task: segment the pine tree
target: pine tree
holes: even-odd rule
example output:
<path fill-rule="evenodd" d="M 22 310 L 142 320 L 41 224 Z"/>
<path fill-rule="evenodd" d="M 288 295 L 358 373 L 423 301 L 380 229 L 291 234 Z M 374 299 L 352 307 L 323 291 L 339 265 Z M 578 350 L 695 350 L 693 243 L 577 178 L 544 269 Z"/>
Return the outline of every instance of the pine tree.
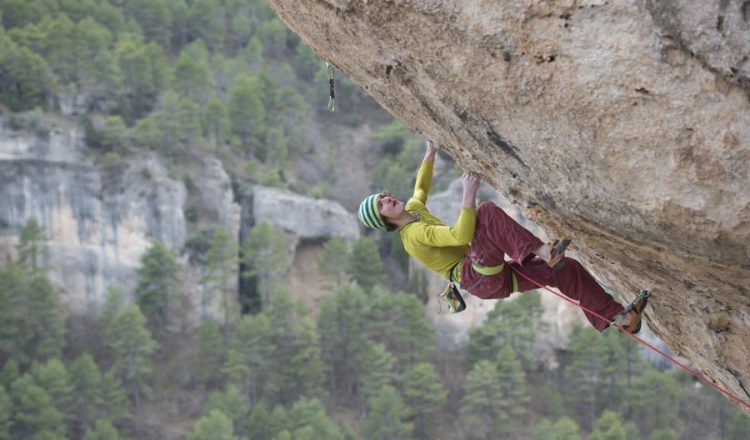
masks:
<path fill-rule="evenodd" d="M 273 367 L 272 362 L 275 348 L 268 343 L 271 332 L 271 325 L 267 317 L 263 314 L 254 316 L 247 315 L 242 317 L 238 323 L 230 343 L 224 370 L 228 377 L 229 383 L 238 387 L 243 393 L 250 405 L 257 403 L 263 395 L 263 388 Z"/>
<path fill-rule="evenodd" d="M 321 351 L 326 373 L 326 379 L 332 396 L 338 398 L 349 399 L 355 396 L 357 382 L 363 362 L 368 335 L 365 331 L 367 323 L 367 299 L 361 289 L 356 286 L 344 286 L 332 296 L 325 297 L 321 300 L 318 321 L 319 334 L 323 336 L 321 340 Z"/>
<path fill-rule="evenodd" d="M 649 440 L 677 440 L 677 437 L 673 431 L 669 429 L 659 429 L 652 432 L 648 439 Z"/>
<path fill-rule="evenodd" d="M 322 272 L 334 278 L 335 282 L 335 288 L 340 288 L 342 279 L 346 271 L 347 263 L 350 258 L 349 246 L 343 237 L 335 236 L 329 239 L 323 246 L 323 256 L 320 265 Z"/>
<path fill-rule="evenodd" d="M 115 50 L 123 77 L 123 90 L 122 115 L 125 120 L 131 122 L 138 119 L 152 110 L 160 91 L 165 84 L 167 76 L 167 66 L 164 52 L 161 47 L 153 43 L 145 44 L 137 42 L 130 39 L 121 39 Z"/>
<path fill-rule="evenodd" d="M 228 325 L 234 314 L 234 306 L 230 298 L 230 280 L 237 265 L 237 248 L 228 231 L 222 227 L 217 227 L 213 231 L 205 257 L 206 274 L 201 281 L 206 285 L 211 295 L 219 297 L 221 301 L 221 309 L 224 314 L 225 342 L 228 337 Z M 203 311 L 203 317 L 207 316 L 207 309 L 212 298 L 204 298 Z"/>
<path fill-rule="evenodd" d="M 291 422 L 288 428 L 291 432 L 294 439 L 320 439 L 343 440 L 339 429 L 330 418 L 326 415 L 325 408 L 319 400 L 314 398 L 302 398 L 294 403 L 288 414 L 288 420 Z"/>
<path fill-rule="evenodd" d="M 30 373 L 36 384 L 47 392 L 51 399 L 52 404 L 62 416 L 64 420 L 68 420 L 72 415 L 70 412 L 70 407 L 73 389 L 68 371 L 64 364 L 58 358 L 49 360 L 46 364 L 33 364 Z"/>
<path fill-rule="evenodd" d="M 512 347 L 506 345 L 497 355 L 496 364 L 500 385 L 500 394 L 497 396 L 499 401 L 498 405 L 504 413 L 508 415 L 509 423 L 505 425 L 506 432 L 510 432 L 517 427 L 526 415 L 526 406 L 530 399 L 526 391 L 526 378 L 519 359 Z"/>
<path fill-rule="evenodd" d="M 446 401 L 448 391 L 442 386 L 440 378 L 432 364 L 423 362 L 415 365 L 404 374 L 402 379 L 403 387 L 403 399 L 414 422 L 415 432 L 419 438 L 430 438 L 430 429 L 431 421 L 437 414 Z"/>
<path fill-rule="evenodd" d="M 30 289 L 29 276 L 25 269 L 17 263 L 11 262 L 0 270 L 0 320 L 3 324 L 0 328 L 0 352 L 2 356 L 2 361 L 12 360 L 20 366 L 26 366 L 29 362 L 29 356 L 26 352 L 27 341 L 33 337 L 26 330 L 27 325 L 25 321 L 29 315 L 29 305 Z"/>
<path fill-rule="evenodd" d="M 261 401 L 253 407 L 251 414 L 247 421 L 246 428 L 247 437 L 250 439 L 264 440 L 275 439 L 277 435 L 286 429 L 287 420 L 289 420 L 287 412 L 282 405 L 276 406 L 272 412 L 265 403 Z"/>
<path fill-rule="evenodd" d="M 136 19 L 143 30 L 144 37 L 148 40 L 156 42 L 160 46 L 166 46 L 169 40 L 169 32 L 171 21 L 170 11 L 165 0 L 129 0 L 125 6 L 125 10 L 126 14 Z"/>
<path fill-rule="evenodd" d="M 218 147 L 229 142 L 229 136 L 231 128 L 228 111 L 226 106 L 222 101 L 215 97 L 209 100 L 207 105 L 203 114 L 203 134 L 207 139 Z"/>
<path fill-rule="evenodd" d="M 32 360 L 45 361 L 59 356 L 65 342 L 65 329 L 57 292 L 51 284 L 45 273 L 39 273 L 32 276 L 29 288 L 28 309 L 29 315 L 24 317 L 27 321 L 25 322 L 26 344 L 24 351 L 32 356 Z"/>
<path fill-rule="evenodd" d="M 197 0 L 190 3 L 187 19 L 188 35 L 188 40 L 200 39 L 205 43 L 209 50 L 214 51 L 219 49 L 223 43 L 222 38 L 224 34 L 219 8 L 220 4 L 217 0 Z"/>
<path fill-rule="evenodd" d="M 307 310 L 303 303 L 295 299 L 287 287 L 282 285 L 277 285 L 266 313 L 270 321 L 276 324 L 271 327 L 271 336 L 269 342 L 274 348 L 274 364 L 281 366 L 271 372 L 268 382 L 267 395 L 269 403 L 291 404 L 296 399 L 303 396 L 319 396 L 322 390 L 323 376 L 323 365 L 320 352 L 320 339 L 315 322 L 306 316 Z"/>
<path fill-rule="evenodd" d="M 526 369 L 532 370 L 532 348 L 539 331 L 539 321 L 542 311 L 539 294 L 535 293 L 527 293 L 512 301 L 504 301 L 497 303 L 495 307 L 488 315 L 487 319 L 483 325 L 471 330 L 467 358 L 470 365 L 482 359 L 493 360 L 501 348 L 508 346 L 512 347 Z"/>
<path fill-rule="evenodd" d="M 155 115 L 161 137 L 158 143 L 160 149 L 167 154 L 174 158 L 178 157 L 185 152 L 187 148 L 193 145 L 196 138 L 200 137 L 201 131 L 197 108 L 194 103 L 181 98 L 174 91 L 168 91 L 163 95 L 162 102 L 162 107 L 159 113 Z"/>
<path fill-rule="evenodd" d="M 116 374 L 117 370 L 112 370 L 105 374 L 102 379 L 101 392 L 99 401 L 101 402 L 97 409 L 97 419 L 108 421 L 114 424 L 118 424 L 128 420 L 131 416 L 128 408 L 129 403 L 127 394 Z"/>
<path fill-rule="evenodd" d="M 383 344 L 370 342 L 366 346 L 366 350 L 363 359 L 362 371 L 360 380 L 361 384 L 362 396 L 366 402 L 376 397 L 385 386 L 393 385 L 395 380 L 394 366 L 396 361 L 395 356 L 389 352 Z"/>
<path fill-rule="evenodd" d="M 46 257 L 46 247 L 44 243 L 47 239 L 44 231 L 35 217 L 31 217 L 21 229 L 19 242 L 16 247 L 16 251 L 18 255 L 18 261 L 26 267 L 31 272 L 36 272 L 42 262 Z"/>
<path fill-rule="evenodd" d="M 557 420 L 565 415 L 565 408 L 562 395 L 559 389 L 553 383 L 546 383 L 540 387 L 538 391 L 538 397 L 534 400 L 538 400 L 540 406 L 541 406 L 546 417 L 552 420 Z"/>
<path fill-rule="evenodd" d="M 5 35 L 4 31 L 0 30 L 0 71 L 7 72 L 0 76 L 0 101 L 6 105 L 13 111 L 18 112 L 46 106 L 47 100 L 53 93 L 57 85 L 54 77 L 46 61 L 41 57 L 26 47 L 20 47 Z M 7 12 L 3 8 L 3 13 Z"/>
<path fill-rule="evenodd" d="M 18 364 L 14 359 L 9 359 L 4 365 L 2 370 L 0 373 L 0 385 L 6 389 L 10 389 L 11 384 L 20 377 L 20 373 L 19 369 Z"/>
<path fill-rule="evenodd" d="M 554 429 L 554 425 L 549 419 L 545 418 L 538 422 L 534 430 L 535 436 L 535 440 L 554 440 L 554 436 L 555 434 Z"/>
<path fill-rule="evenodd" d="M 378 248 L 374 240 L 369 237 L 360 237 L 353 244 L 351 256 L 346 272 L 350 275 L 351 279 L 355 281 L 366 290 L 370 290 L 375 285 L 382 281 L 382 264 Z"/>
<path fill-rule="evenodd" d="M 483 360 L 475 363 L 464 383 L 464 394 L 459 412 L 465 430 L 470 437 L 480 439 L 487 439 L 496 438 L 503 431 L 503 427 L 510 421 L 508 415 L 504 410 L 502 403 L 498 397 L 502 395 L 502 389 L 496 365 L 489 361 Z"/>
<path fill-rule="evenodd" d="M 0 440 L 11 440 L 11 428 L 12 422 L 11 418 L 13 410 L 13 404 L 10 397 L 6 391 L 6 386 L 0 386 Z"/>
<path fill-rule="evenodd" d="M 266 162 L 273 168 L 282 171 L 286 169 L 289 163 L 289 141 L 281 127 L 269 125 L 263 144 L 265 150 L 263 156 Z"/>
<path fill-rule="evenodd" d="M 196 365 L 198 372 L 198 378 L 200 382 L 207 385 L 211 385 L 221 378 L 221 366 L 223 365 L 226 352 L 226 347 L 222 342 L 219 326 L 213 319 L 208 318 L 202 322 L 198 330 L 198 341 Z"/>
<path fill-rule="evenodd" d="M 63 84 L 71 83 L 78 84 L 81 79 L 80 75 L 82 70 L 81 60 L 79 56 L 80 48 L 85 45 L 82 34 L 78 30 L 76 25 L 69 18 L 66 14 L 62 13 L 56 19 L 42 23 L 45 38 L 42 45 L 45 58 L 59 79 Z"/>
<path fill-rule="evenodd" d="M 108 117 L 99 132 L 99 147 L 107 151 L 124 151 L 126 141 L 127 127 L 119 115 L 117 115 Z"/>
<path fill-rule="evenodd" d="M 251 23 L 248 19 L 246 2 L 232 1 L 234 2 L 227 2 L 222 9 L 226 29 L 225 42 L 225 50 L 232 54 L 236 54 L 239 49 L 246 43 L 253 31 Z"/>
<path fill-rule="evenodd" d="M 594 429 L 590 437 L 590 440 L 628 440 L 620 418 L 616 412 L 608 410 L 603 413 L 594 426 Z"/>
<path fill-rule="evenodd" d="M 162 128 L 163 118 L 161 112 L 141 119 L 140 118 L 130 130 L 129 134 L 131 143 L 134 147 L 160 151 L 162 150 L 163 142 L 167 139 Z"/>
<path fill-rule="evenodd" d="M 112 351 L 114 359 L 112 370 L 117 378 L 122 381 L 128 393 L 135 403 L 136 408 L 140 407 L 141 399 L 149 393 L 150 389 L 149 384 L 153 368 L 150 356 L 158 348 L 146 326 L 146 320 L 137 305 L 129 304 L 113 321 L 107 331 L 107 341 Z"/>
<path fill-rule="evenodd" d="M 257 277 L 260 291 L 263 292 L 263 305 L 268 306 L 270 299 L 270 289 L 272 285 L 282 280 L 281 279 L 291 267 L 291 261 L 287 247 L 286 236 L 283 231 L 264 220 L 253 227 L 242 245 L 242 261 L 247 269 L 243 276 L 248 277 Z"/>
<path fill-rule="evenodd" d="M 590 327 L 583 328 L 579 327 L 572 333 L 570 345 L 571 362 L 564 370 L 566 375 L 569 379 L 572 388 L 569 394 L 573 403 L 582 417 L 584 427 L 590 428 L 604 409 L 619 407 L 618 402 L 614 399 L 622 392 L 625 375 L 623 360 L 625 354 L 618 338 L 599 334 Z"/>
<path fill-rule="evenodd" d="M 367 439 L 374 440 L 407 439 L 412 438 L 413 425 L 406 421 L 406 409 L 400 395 L 396 389 L 391 386 L 385 386 L 378 395 L 368 402 L 369 412 L 363 424 L 363 433 Z"/>
<path fill-rule="evenodd" d="M 276 324 L 271 327 L 269 343 L 274 347 L 273 364 L 280 367 L 271 371 L 267 382 L 266 395 L 269 403 L 291 404 L 298 397 L 295 393 L 295 388 L 291 378 L 295 376 L 294 368 L 305 368 L 301 365 L 289 365 L 292 357 L 299 326 L 300 316 L 299 306 L 292 296 L 288 288 L 282 285 L 275 285 L 273 294 L 265 314 L 271 322 Z"/>
<path fill-rule="evenodd" d="M 427 318 L 424 306 L 416 296 L 402 293 L 392 293 L 379 286 L 375 286 L 368 296 L 368 302 L 366 331 L 372 340 L 383 343 L 397 358 L 397 371 L 404 371 L 417 363 L 425 361 L 436 351 L 437 345 L 434 330 Z"/>
<path fill-rule="evenodd" d="M 641 438 L 640 431 L 636 423 L 632 421 L 627 421 L 623 426 L 626 436 L 627 440 L 640 440 Z"/>
<path fill-rule="evenodd" d="M 644 438 L 656 429 L 673 429 L 679 433 L 681 422 L 679 416 L 679 409 L 682 396 L 682 391 L 679 385 L 671 375 L 650 368 L 643 375 L 636 379 L 633 387 L 629 392 L 632 409 L 632 418 L 639 421 L 638 425 Z"/>
<path fill-rule="evenodd" d="M 208 54 L 205 46 L 202 41 L 198 40 L 193 42 L 182 50 L 174 66 L 174 88 L 180 96 L 198 104 L 201 108 L 205 106 L 208 101 L 209 97 L 213 95 L 214 87 L 214 82 L 212 73 L 209 67 Z"/>
<path fill-rule="evenodd" d="M 111 110 L 115 109 L 122 96 L 123 82 L 123 76 L 117 58 L 108 50 L 103 50 L 94 57 L 90 67 L 87 89 L 91 91 L 94 101 L 98 103 L 100 107 Z"/>
<path fill-rule="evenodd" d="M 96 421 L 96 422 L 93 428 L 86 430 L 84 440 L 119 440 L 120 437 L 116 429 L 112 426 L 111 422 L 105 420 L 103 421 Z"/>
<path fill-rule="evenodd" d="M 70 406 L 70 413 L 74 416 L 72 432 L 76 438 L 90 429 L 94 428 L 97 418 L 98 407 L 102 403 L 101 399 L 102 377 L 98 367 L 90 354 L 84 353 L 76 359 L 70 367 L 70 383 L 72 387 Z"/>
<path fill-rule="evenodd" d="M 266 127 L 266 110 L 261 99 L 260 86 L 257 81 L 246 77 L 238 80 L 230 89 L 229 112 L 232 131 L 241 141 L 243 152 L 252 153 L 255 149 L 260 148 L 265 137 Z"/>
<path fill-rule="evenodd" d="M 554 430 L 554 437 L 550 440 L 581 440 L 580 429 L 577 423 L 573 420 L 566 417 L 564 417 L 555 422 L 553 430 Z"/>
<path fill-rule="evenodd" d="M 76 25 L 79 38 L 82 43 L 79 47 L 78 55 L 81 63 L 80 72 L 79 86 L 85 86 L 91 83 L 95 61 L 100 54 L 108 52 L 114 41 L 114 37 L 111 31 L 91 17 L 87 16 L 77 21 Z M 88 11 L 84 14 L 88 15 Z"/>
<path fill-rule="evenodd" d="M 161 242 L 155 241 L 141 259 L 141 265 L 137 272 L 139 279 L 135 292 L 137 302 L 142 312 L 147 319 L 149 328 L 153 333 L 159 335 L 164 333 L 179 301 L 179 265 L 173 252 Z"/>
<path fill-rule="evenodd" d="M 286 382 L 285 386 L 284 401 L 289 401 L 294 397 L 312 397 L 321 395 L 324 376 L 324 368 L 321 358 L 320 339 L 315 322 L 308 318 L 303 318 L 297 327 L 284 368 Z"/>
<path fill-rule="evenodd" d="M 243 434 L 244 424 L 247 419 L 250 412 L 245 398 L 238 388 L 230 384 L 223 392 L 213 392 L 210 397 L 205 409 L 205 413 L 210 413 L 213 411 L 218 411 L 225 415 L 232 423 L 234 432 L 239 435 Z"/>
<path fill-rule="evenodd" d="M 115 284 L 111 284 L 108 288 L 103 306 L 99 318 L 106 329 L 114 319 L 123 309 L 125 304 L 122 290 Z"/>
<path fill-rule="evenodd" d="M 316 53 L 304 44 L 298 44 L 296 48 L 296 53 L 292 62 L 293 67 L 299 78 L 307 83 L 313 82 L 316 73 L 320 67 L 322 61 Z"/>
<path fill-rule="evenodd" d="M 195 423 L 191 432 L 187 437 L 188 440 L 237 440 L 237 437 L 235 436 L 231 420 L 221 412 L 217 410 L 213 410 Z"/>
<path fill-rule="evenodd" d="M 278 94 L 279 106 L 284 112 L 284 116 L 278 123 L 283 130 L 283 134 L 288 141 L 289 151 L 290 155 L 303 152 L 303 148 L 310 142 L 305 127 L 304 129 L 305 121 L 309 120 L 311 109 L 308 103 L 299 91 L 300 87 L 299 83 L 295 81 L 294 85 L 290 84 L 283 85 Z"/>
<path fill-rule="evenodd" d="M 171 23 L 171 32 L 172 47 L 176 49 L 182 48 L 188 41 L 188 29 L 187 25 L 189 10 L 189 8 L 185 0 L 168 1 L 166 6 L 170 9 Z"/>
<path fill-rule="evenodd" d="M 19 378 L 11 385 L 10 394 L 13 405 L 13 421 L 11 429 L 11 438 L 52 438 L 61 440 L 65 438 L 65 427 L 62 414 L 56 409 L 50 396 L 44 389 L 37 385 L 31 375 L 27 374 Z"/>

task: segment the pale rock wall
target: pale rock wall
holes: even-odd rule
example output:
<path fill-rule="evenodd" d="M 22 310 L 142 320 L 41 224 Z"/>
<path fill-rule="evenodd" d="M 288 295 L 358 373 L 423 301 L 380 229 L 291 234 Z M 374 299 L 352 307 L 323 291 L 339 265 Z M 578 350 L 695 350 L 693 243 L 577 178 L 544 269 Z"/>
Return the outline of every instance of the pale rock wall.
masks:
<path fill-rule="evenodd" d="M 299 241 L 323 241 L 335 236 L 341 236 L 350 242 L 356 240 L 360 234 L 359 225 L 355 216 L 338 203 L 323 199 L 315 199 L 290 192 L 282 189 L 260 186 L 255 186 L 253 192 L 252 208 L 254 225 L 266 220 L 288 233 L 292 238 L 290 245 L 291 249 L 295 249 Z"/>
<path fill-rule="evenodd" d="M 345 209 L 340 203 L 331 200 L 310 198 L 281 189 L 256 185 L 248 200 L 243 201 L 243 220 L 240 237 L 245 238 L 252 227 L 264 221 L 269 222 L 286 233 L 289 257 L 293 264 L 284 281 L 287 286 L 313 310 L 317 310 L 317 305 L 322 297 L 333 290 L 333 281 L 320 272 L 320 263 L 323 257 L 322 248 L 324 242 L 335 236 L 343 237 L 349 244 L 360 237 L 360 227 L 355 215 Z"/>
<path fill-rule="evenodd" d="M 44 124 L 50 129 L 13 131 L 6 120 L 0 121 L 0 260 L 12 258 L 20 230 L 30 217 L 36 217 L 46 232 L 47 265 L 53 283 L 61 288 L 61 300 L 69 314 L 80 315 L 95 313 L 103 303 L 109 286 L 115 284 L 130 298 L 137 284 L 137 272 L 141 258 L 154 240 L 160 240 L 176 252 L 182 264 L 185 321 L 175 325 L 194 325 L 200 318 L 201 268 L 189 262 L 186 255 L 181 255 L 188 235 L 188 226 L 184 214 L 188 194 L 184 183 L 171 177 L 159 157 L 149 152 L 123 158 L 117 164 L 105 165 L 95 163 L 92 154 L 85 152 L 82 127 L 65 121 L 46 118 Z M 227 228 L 234 237 L 239 237 L 240 207 L 234 200 L 231 181 L 218 160 L 207 157 L 200 163 L 194 196 L 199 198 L 207 221 Z M 210 311 L 219 314 L 215 303 Z"/>
<path fill-rule="evenodd" d="M 474 0 L 267 0 L 284 22 L 323 58 L 333 63 L 399 119 L 438 142 L 465 168 L 479 173 L 551 235 L 572 237 L 580 259 L 626 300 L 632 300 L 640 287 L 654 290 L 646 320 L 658 336 L 710 378 L 750 402 L 750 198 L 750 86 L 747 81 L 750 10 L 747 2 L 572 0 L 501 2 Z"/>
<path fill-rule="evenodd" d="M 161 240 L 178 255 L 182 269 L 181 321 L 170 323 L 176 328 L 189 328 L 199 323 L 204 312 L 222 319 L 218 298 L 211 302 L 204 311 L 203 302 L 208 293 L 201 284 L 205 271 L 199 261 L 191 261 L 184 247 L 192 231 L 184 215 L 189 202 L 197 208 L 201 223 L 225 227 L 238 242 L 256 221 L 267 220 L 284 230 L 290 237 L 289 255 L 294 259 L 301 245 L 306 254 L 320 247 L 323 241 L 337 235 L 351 241 L 359 237 L 359 227 L 355 217 L 336 202 L 309 198 L 273 188 L 256 187 L 245 201 L 244 209 L 236 199 L 231 179 L 218 159 L 211 156 L 198 159 L 191 173 L 189 194 L 184 182 L 173 177 L 156 154 L 145 152 L 129 155 L 112 164 L 95 163 L 95 155 L 86 151 L 82 127 L 63 119 L 47 116 L 40 119 L 43 129 L 12 129 L 9 120 L 0 119 L 0 265 L 14 256 L 20 230 L 30 217 L 36 217 L 46 233 L 47 258 L 44 263 L 54 284 L 61 289 L 61 301 L 71 315 L 85 315 L 97 312 L 104 301 L 109 285 L 117 285 L 131 299 L 137 282 L 137 271 L 142 257 L 154 240 Z M 306 288 L 316 269 L 311 266 L 292 276 L 299 286 Z M 229 288 L 236 291 L 239 276 L 236 269 Z"/>

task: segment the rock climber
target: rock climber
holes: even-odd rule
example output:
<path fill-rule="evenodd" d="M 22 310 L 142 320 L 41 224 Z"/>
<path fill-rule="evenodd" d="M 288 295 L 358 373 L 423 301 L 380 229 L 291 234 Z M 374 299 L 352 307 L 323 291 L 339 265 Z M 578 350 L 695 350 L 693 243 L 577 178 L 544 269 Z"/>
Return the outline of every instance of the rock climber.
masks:
<path fill-rule="evenodd" d="M 454 283 L 458 283 L 471 294 L 482 299 L 502 299 L 514 292 L 524 292 L 538 288 L 527 277 L 541 284 L 557 288 L 567 296 L 608 321 L 583 310 L 592 327 L 601 332 L 613 323 L 618 329 L 636 333 L 640 331 L 642 310 L 645 303 L 632 305 L 626 309 L 609 295 L 577 260 L 564 255 L 571 240 L 561 240 L 546 244 L 516 222 L 494 203 L 484 202 L 476 208 L 476 197 L 481 178 L 466 172 L 462 177 L 463 199 L 460 215 L 454 226 L 447 226 L 431 214 L 425 206 L 431 186 L 434 164 L 437 148 L 428 139 L 425 155 L 418 172 L 413 196 L 405 204 L 386 191 L 368 196 L 361 203 L 358 212 L 359 220 L 367 227 L 398 232 L 406 252 L 422 264 L 451 282 L 441 297 L 449 303 L 449 311 L 462 311 L 465 305 Z M 504 261 L 507 254 L 511 261 Z"/>

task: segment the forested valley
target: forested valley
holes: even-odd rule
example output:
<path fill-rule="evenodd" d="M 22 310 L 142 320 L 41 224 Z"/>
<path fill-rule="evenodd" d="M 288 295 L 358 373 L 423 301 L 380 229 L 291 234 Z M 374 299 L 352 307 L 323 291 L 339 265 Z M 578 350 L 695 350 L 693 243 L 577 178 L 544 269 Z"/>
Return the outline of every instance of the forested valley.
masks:
<path fill-rule="evenodd" d="M 325 242 L 319 270 L 328 278 L 327 292 L 314 309 L 283 278 L 293 267 L 282 230 L 259 222 L 242 244 L 221 227 L 202 224 L 199 208 L 184 213 L 194 228 L 185 249 L 173 249 L 156 240 L 141 259 L 133 292 L 112 284 L 101 307 L 87 316 L 71 316 L 61 303 L 62 287 L 51 283 L 45 257 L 46 232 L 37 219 L 30 218 L 21 232 L 13 260 L 0 262 L 0 439 L 80 439 L 295 440 L 344 439 L 739 440 L 750 438 L 750 420 L 728 400 L 667 363 L 647 356 L 640 345 L 613 330 L 600 334 L 585 326 L 573 329 L 567 349 L 556 352 L 556 366 L 535 357 L 535 341 L 544 331 L 539 291 L 498 303 L 461 351 L 441 351 L 425 307 L 428 296 L 423 274 L 408 269 L 408 261 L 394 234 L 368 234 L 351 243 L 337 237 Z M 64 120 L 84 126 L 87 152 L 103 170 L 115 172 L 124 158 L 149 152 L 160 156 L 178 178 L 203 155 L 215 155 L 228 171 L 239 194 L 256 184 L 283 188 L 312 197 L 336 198 L 334 175 L 342 170 L 333 156 L 315 183 L 296 176 L 294 162 L 311 151 L 309 136 L 375 126 L 366 143 L 381 154 L 380 163 L 365 176 L 373 191 L 386 188 L 407 195 L 422 153 L 422 139 L 395 120 L 340 73 L 336 74 L 337 111 L 328 112 L 328 74 L 323 61 L 292 34 L 261 0 L 0 0 L 0 112 L 11 128 L 44 132 L 51 121 Z M 199 284 L 222 305 L 220 315 L 207 314 L 197 327 L 181 326 L 181 258 L 187 254 L 205 269 Z M 255 296 L 237 298 L 235 267 L 243 281 L 253 283 Z M 85 95 L 85 110 L 74 116 L 62 114 L 60 107 Z M 459 173 L 448 157 L 449 167 L 439 186 Z"/>

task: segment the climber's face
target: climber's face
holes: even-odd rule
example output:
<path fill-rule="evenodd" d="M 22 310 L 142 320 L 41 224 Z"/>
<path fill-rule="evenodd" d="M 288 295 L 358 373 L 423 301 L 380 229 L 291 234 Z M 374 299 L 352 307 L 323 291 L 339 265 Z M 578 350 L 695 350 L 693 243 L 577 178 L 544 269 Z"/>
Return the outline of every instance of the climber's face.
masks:
<path fill-rule="evenodd" d="M 390 219 L 394 219 L 399 217 L 404 211 L 405 204 L 400 201 L 389 193 L 385 191 L 380 197 L 378 201 L 378 208 L 380 213 L 383 218 Z"/>

